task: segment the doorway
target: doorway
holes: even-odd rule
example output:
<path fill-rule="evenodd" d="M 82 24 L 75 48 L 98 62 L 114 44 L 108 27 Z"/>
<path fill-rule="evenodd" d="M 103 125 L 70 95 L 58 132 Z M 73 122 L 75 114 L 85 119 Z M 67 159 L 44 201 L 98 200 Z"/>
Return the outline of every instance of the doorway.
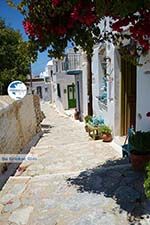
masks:
<path fill-rule="evenodd" d="M 38 94 L 41 99 L 42 97 L 42 90 L 41 86 L 37 86 L 37 94 Z"/>
<path fill-rule="evenodd" d="M 75 90 L 75 84 L 71 84 L 73 85 L 69 85 L 67 86 L 68 100 L 68 108 L 75 108 L 76 106 L 76 100 L 75 95 L 76 97 Z"/>
<path fill-rule="evenodd" d="M 135 128 L 136 122 L 136 66 L 127 61 L 123 59 L 121 59 L 121 134 L 122 136 L 127 134 L 129 128 L 132 126 Z"/>

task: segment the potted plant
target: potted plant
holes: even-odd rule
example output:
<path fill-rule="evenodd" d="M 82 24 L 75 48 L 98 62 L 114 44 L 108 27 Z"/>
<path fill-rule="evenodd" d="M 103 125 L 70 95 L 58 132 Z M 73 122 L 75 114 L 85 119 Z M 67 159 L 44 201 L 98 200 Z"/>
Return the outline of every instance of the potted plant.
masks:
<path fill-rule="evenodd" d="M 88 115 L 87 115 L 84 117 L 85 123 L 89 123 L 87 122 L 92 121 L 92 116 Z"/>
<path fill-rule="evenodd" d="M 102 138 L 104 142 L 108 142 L 112 141 L 112 131 L 110 127 L 106 125 L 102 125 L 99 127 L 99 131 L 101 134 L 101 138 Z"/>
<path fill-rule="evenodd" d="M 150 132 L 146 132 L 138 131 L 136 132 L 132 132 L 129 137 L 129 143 L 131 147 L 130 154 L 132 166 L 135 169 L 133 170 L 141 171 L 139 170 L 144 170 L 145 168 L 146 163 L 150 161 Z"/>
<path fill-rule="evenodd" d="M 75 108 L 74 119 L 76 120 L 80 120 L 80 112 L 76 109 L 78 108 Z"/>
<path fill-rule="evenodd" d="M 88 128 L 87 123 L 90 123 L 88 122 L 92 121 L 92 116 L 88 115 L 84 117 L 85 123 L 85 128 L 86 132 L 88 132 Z"/>

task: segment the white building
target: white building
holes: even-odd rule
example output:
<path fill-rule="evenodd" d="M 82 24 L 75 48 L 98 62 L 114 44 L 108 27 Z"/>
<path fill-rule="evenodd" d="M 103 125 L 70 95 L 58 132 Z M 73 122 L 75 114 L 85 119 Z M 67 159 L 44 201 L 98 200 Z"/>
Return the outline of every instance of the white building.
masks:
<path fill-rule="evenodd" d="M 119 52 L 112 44 L 108 43 L 104 45 L 95 46 L 93 58 L 92 62 L 93 78 L 93 107 L 95 115 L 101 115 L 104 119 L 106 124 L 108 124 L 113 130 L 114 135 L 127 135 L 127 129 L 132 126 L 137 130 L 150 130 L 150 119 L 146 115 L 150 110 L 150 102 L 148 98 L 150 95 L 150 54 L 140 59 L 144 66 L 135 66 L 128 61 L 124 60 L 119 53 Z"/>
<path fill-rule="evenodd" d="M 92 71 L 93 75 L 92 78 L 93 100 L 93 114 L 104 118 L 105 123 L 111 127 L 115 136 L 119 136 L 126 135 L 128 128 L 132 126 L 137 130 L 150 130 L 150 118 L 146 116 L 150 109 L 150 102 L 148 97 L 150 96 L 150 54 L 140 59 L 144 66 L 135 66 L 122 58 L 119 52 L 112 43 L 108 43 L 104 44 L 94 45 L 92 61 Z M 85 53 L 81 52 L 81 51 L 77 54 L 71 49 L 63 60 L 53 59 L 50 66 L 49 73 L 51 84 L 51 94 L 52 102 L 55 103 L 58 110 L 63 111 L 70 108 L 77 108 L 83 116 L 87 115 L 88 109 L 87 82 L 87 62 Z"/>
<path fill-rule="evenodd" d="M 40 76 L 33 77 L 32 75 L 32 79 L 30 78 L 27 79 L 26 84 L 28 88 L 28 90 L 30 93 L 32 88 L 32 93 L 37 94 L 40 96 L 41 100 L 46 101 L 50 101 L 51 103 L 51 94 L 50 77 L 48 72 L 48 68 L 49 64 L 47 64 L 44 72 L 40 74 Z"/>
<path fill-rule="evenodd" d="M 68 49 L 68 51 L 65 56 L 63 60 L 53 59 L 51 78 L 52 101 L 56 106 L 58 110 L 62 112 L 65 110 L 72 108 L 76 108 L 81 111 L 82 111 L 82 93 L 81 95 L 82 90 L 81 73 L 82 73 L 81 69 L 80 52 L 79 53 L 75 53 L 72 49 Z"/>

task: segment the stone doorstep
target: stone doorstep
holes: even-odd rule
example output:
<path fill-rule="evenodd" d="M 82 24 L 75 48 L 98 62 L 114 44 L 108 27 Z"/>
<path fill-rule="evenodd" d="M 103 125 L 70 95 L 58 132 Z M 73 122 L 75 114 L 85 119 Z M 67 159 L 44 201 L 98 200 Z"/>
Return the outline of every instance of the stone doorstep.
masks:
<path fill-rule="evenodd" d="M 114 136 L 114 139 L 113 139 L 115 143 L 119 145 L 120 146 L 124 144 L 126 137 L 127 136 Z"/>
<path fill-rule="evenodd" d="M 20 179 L 24 180 L 31 179 L 32 182 L 32 179 L 40 178 L 45 177 L 49 178 L 57 176 L 63 176 L 78 175 L 83 172 L 85 171 L 85 169 L 83 170 L 79 170 L 66 172 L 60 173 L 62 172 L 58 173 L 49 174 L 37 175 L 33 176 L 35 177 L 27 176 L 20 176 L 16 177 L 18 176 L 11 177 L 11 180 L 17 181 L 18 180 L 22 180 Z M 102 173 L 106 171 L 119 169 L 123 169 L 127 168 L 127 169 L 131 168 L 131 164 L 124 164 L 122 165 L 116 165 L 104 167 L 99 167 L 98 170 L 100 175 L 101 171 Z M 89 168 L 89 171 L 92 171 L 93 168 Z"/>
<path fill-rule="evenodd" d="M 113 141 L 108 143 L 118 154 L 119 152 L 119 157 L 122 157 L 122 149 L 121 145 L 118 144 L 114 141 L 116 140 L 111 140 Z"/>
<path fill-rule="evenodd" d="M 119 156 L 123 157 L 122 156 L 122 146 L 125 142 L 126 136 L 114 136 L 113 139 L 113 141 L 109 143 L 108 143 L 113 149 L 119 153 Z"/>
<path fill-rule="evenodd" d="M 19 183 L 23 184 L 22 183 L 26 184 L 26 182 L 28 182 L 30 180 L 42 177 L 48 177 L 63 176 L 77 175 L 83 172 L 84 171 L 86 170 L 84 169 L 85 170 L 72 171 L 61 173 L 55 173 L 51 174 L 37 175 L 33 177 L 35 178 L 33 178 L 30 176 L 16 176 L 10 177 L 8 181 L 2 190 L 1 193 L 2 195 L 3 189 L 4 191 L 6 187 L 8 190 L 8 186 L 12 186 L 14 182 L 15 183 Z M 103 168 L 99 167 L 99 169 L 98 167 L 99 173 L 111 170 L 115 170 L 119 168 L 120 169 L 130 168 L 132 166 L 129 164 L 125 164 L 123 165 L 117 165 L 109 166 L 104 168 L 102 167 Z M 89 171 L 93 169 L 91 168 L 90 168 Z"/>
<path fill-rule="evenodd" d="M 65 144 L 67 143 L 62 144 L 58 144 L 54 145 L 55 144 L 51 145 L 40 145 L 40 144 L 34 147 L 32 147 L 31 151 L 33 149 L 34 150 L 38 150 L 47 149 L 52 148 L 50 149 L 55 149 L 59 146 L 65 147 L 66 146 L 74 146 L 75 145 L 76 147 L 77 143 L 79 145 L 85 144 L 89 144 L 89 141 L 84 141 L 86 142 L 79 142 L 81 143 L 74 142 L 76 143 L 71 143 Z M 93 143 L 95 143 L 94 140 Z M 92 142 L 91 140 L 90 143 Z"/>

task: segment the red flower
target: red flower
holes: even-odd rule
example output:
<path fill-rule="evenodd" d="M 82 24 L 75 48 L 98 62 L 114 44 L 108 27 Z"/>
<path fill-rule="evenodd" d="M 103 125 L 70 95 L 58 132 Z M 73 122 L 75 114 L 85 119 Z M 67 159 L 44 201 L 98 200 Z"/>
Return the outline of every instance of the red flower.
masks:
<path fill-rule="evenodd" d="M 79 19 L 80 22 L 87 25 L 88 26 L 92 25 L 96 20 L 97 18 L 94 14 L 91 14 L 84 16 Z"/>
<path fill-rule="evenodd" d="M 52 4 L 55 8 L 56 7 L 60 4 L 61 0 L 52 0 Z"/>
<path fill-rule="evenodd" d="M 75 8 L 71 14 L 71 18 L 74 20 L 78 20 L 79 18 L 79 13 L 76 8 Z"/>
<path fill-rule="evenodd" d="M 74 23 L 73 19 L 71 17 L 68 22 L 67 27 L 69 29 L 73 27 Z"/>
<path fill-rule="evenodd" d="M 35 33 L 34 28 L 30 21 L 27 20 L 23 21 L 23 23 L 24 29 L 26 33 L 27 34 L 33 37 L 35 36 Z"/>
<path fill-rule="evenodd" d="M 62 27 L 58 26 L 54 28 L 53 31 L 56 35 L 60 35 L 63 36 L 66 32 L 67 31 L 65 27 L 61 26 Z"/>

